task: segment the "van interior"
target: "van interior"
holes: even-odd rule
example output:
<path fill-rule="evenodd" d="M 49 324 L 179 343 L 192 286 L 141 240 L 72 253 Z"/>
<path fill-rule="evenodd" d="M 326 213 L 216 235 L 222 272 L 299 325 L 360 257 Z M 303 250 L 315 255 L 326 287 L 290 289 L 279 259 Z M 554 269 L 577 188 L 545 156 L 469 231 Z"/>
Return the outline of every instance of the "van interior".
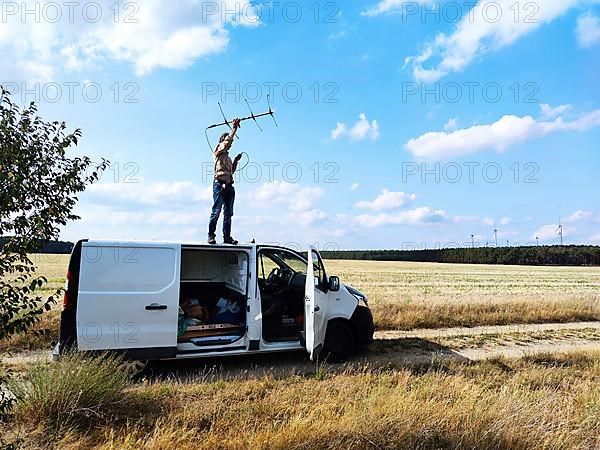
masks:
<path fill-rule="evenodd" d="M 258 285 L 260 290 L 263 327 L 263 339 L 268 342 L 282 342 L 299 340 L 304 329 L 304 298 L 307 266 L 306 262 L 293 253 L 280 249 L 267 249 L 260 250 L 258 257 Z"/>
<path fill-rule="evenodd" d="M 199 347 L 231 344 L 242 338 L 246 331 L 246 319 L 248 272 L 248 254 L 241 252 L 183 248 L 182 253 L 178 329 L 178 343 L 190 343 Z"/>

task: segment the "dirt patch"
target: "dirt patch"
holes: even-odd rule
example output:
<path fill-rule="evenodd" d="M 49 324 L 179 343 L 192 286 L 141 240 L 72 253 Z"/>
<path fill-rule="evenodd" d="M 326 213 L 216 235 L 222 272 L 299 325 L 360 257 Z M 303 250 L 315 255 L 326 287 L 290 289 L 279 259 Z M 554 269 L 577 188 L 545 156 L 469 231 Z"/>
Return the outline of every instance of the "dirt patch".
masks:
<path fill-rule="evenodd" d="M 468 328 L 450 328 L 409 332 L 401 331 L 378 331 L 375 335 L 375 341 L 347 364 L 330 366 L 336 368 L 367 364 L 374 367 L 398 367 L 416 365 L 433 365 L 442 360 L 453 359 L 461 361 L 492 359 L 500 356 L 515 358 L 541 353 L 560 353 L 578 350 L 600 350 L 600 322 L 580 323 L 495 326 Z M 257 378 L 265 375 L 286 376 L 293 374 L 310 374 L 319 370 L 319 365 L 309 361 L 303 351 L 294 353 L 254 355 L 226 358 L 168 361 L 155 364 L 154 375 L 160 377 L 224 379 L 236 377 Z M 1 356 L 4 364 L 17 372 L 22 372 L 35 361 L 52 359 L 50 351 L 33 351 Z"/>

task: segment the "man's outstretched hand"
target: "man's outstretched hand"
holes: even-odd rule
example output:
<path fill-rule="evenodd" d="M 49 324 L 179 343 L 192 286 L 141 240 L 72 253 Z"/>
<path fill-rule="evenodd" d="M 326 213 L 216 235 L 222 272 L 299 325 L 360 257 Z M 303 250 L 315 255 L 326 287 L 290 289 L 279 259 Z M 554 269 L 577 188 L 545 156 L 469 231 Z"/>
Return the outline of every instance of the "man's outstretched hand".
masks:
<path fill-rule="evenodd" d="M 235 158 L 236 159 L 233 161 L 238 162 L 241 160 L 242 156 L 242 154 L 238 154 Z"/>
<path fill-rule="evenodd" d="M 240 122 L 241 122 L 239 118 L 237 118 L 233 120 L 233 128 L 236 129 L 240 128 Z"/>

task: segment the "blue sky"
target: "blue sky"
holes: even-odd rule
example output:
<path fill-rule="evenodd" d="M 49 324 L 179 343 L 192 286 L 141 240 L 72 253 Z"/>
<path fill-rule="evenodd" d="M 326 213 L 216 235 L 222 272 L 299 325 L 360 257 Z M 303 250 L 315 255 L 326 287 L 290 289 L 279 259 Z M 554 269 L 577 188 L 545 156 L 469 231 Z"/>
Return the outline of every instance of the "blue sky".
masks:
<path fill-rule="evenodd" d="M 112 160 L 100 183 L 83 194 L 77 210 L 83 219 L 65 228 L 62 238 L 205 240 L 211 200 L 211 153 L 204 136 L 204 127 L 221 119 L 217 101 L 231 118 L 249 113 L 242 96 L 248 96 L 255 113 L 266 111 L 268 92 L 277 113 L 278 128 L 268 118 L 261 120 L 262 134 L 254 124 L 245 122 L 232 152 L 246 151 L 238 179 L 234 236 L 243 241 L 256 240 L 305 247 L 308 242 L 320 248 L 411 248 L 465 245 L 495 245 L 494 229 L 498 229 L 498 244 L 558 244 L 557 225 L 561 216 L 566 243 L 600 243 L 599 156 L 600 128 L 600 4 L 596 1 L 405 2 L 394 0 L 363 2 L 280 3 L 155 1 L 82 3 L 71 10 L 64 3 L 34 2 L 3 4 L 0 33 L 2 83 L 12 88 L 17 101 L 37 100 L 44 118 L 66 120 L 71 126 L 83 128 L 84 138 L 74 153 Z"/>

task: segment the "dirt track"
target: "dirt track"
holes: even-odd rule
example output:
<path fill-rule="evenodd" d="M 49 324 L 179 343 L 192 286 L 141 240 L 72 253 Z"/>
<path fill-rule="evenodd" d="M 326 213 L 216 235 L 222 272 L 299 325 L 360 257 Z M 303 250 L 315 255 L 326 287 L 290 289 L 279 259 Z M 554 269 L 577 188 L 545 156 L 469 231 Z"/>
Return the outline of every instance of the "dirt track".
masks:
<path fill-rule="evenodd" d="M 578 350 L 600 350 L 600 322 L 581 322 L 576 323 L 488 326 L 469 328 L 452 328 L 429 330 L 419 330 L 411 332 L 399 331 L 380 331 L 375 334 L 375 341 L 371 346 L 367 359 L 371 362 L 387 362 L 395 365 L 401 361 L 408 364 L 415 363 L 425 363 L 429 360 L 441 357 L 474 360 L 487 359 L 502 356 L 512 358 L 538 353 L 557 353 Z"/>
<path fill-rule="evenodd" d="M 580 350 L 600 350 L 600 321 L 577 323 L 492 326 L 469 328 L 429 329 L 409 332 L 401 331 L 378 331 L 372 344 L 348 364 L 353 365 L 367 364 L 373 367 L 423 365 L 431 364 L 442 359 L 453 358 L 459 360 L 482 360 L 501 356 L 515 358 L 538 353 L 556 353 Z M 316 366 L 307 360 L 304 352 L 296 353 L 256 355 L 232 358 L 210 359 L 199 361 L 181 361 L 161 363 L 155 372 L 160 376 L 174 376 L 178 378 L 197 377 L 230 377 L 235 376 L 254 377 L 266 374 L 283 375 L 313 373 Z M 28 365 L 37 360 L 50 359 L 50 351 L 34 351 L 25 353 L 1 356 L 3 363 L 17 371 L 21 371 Z"/>

